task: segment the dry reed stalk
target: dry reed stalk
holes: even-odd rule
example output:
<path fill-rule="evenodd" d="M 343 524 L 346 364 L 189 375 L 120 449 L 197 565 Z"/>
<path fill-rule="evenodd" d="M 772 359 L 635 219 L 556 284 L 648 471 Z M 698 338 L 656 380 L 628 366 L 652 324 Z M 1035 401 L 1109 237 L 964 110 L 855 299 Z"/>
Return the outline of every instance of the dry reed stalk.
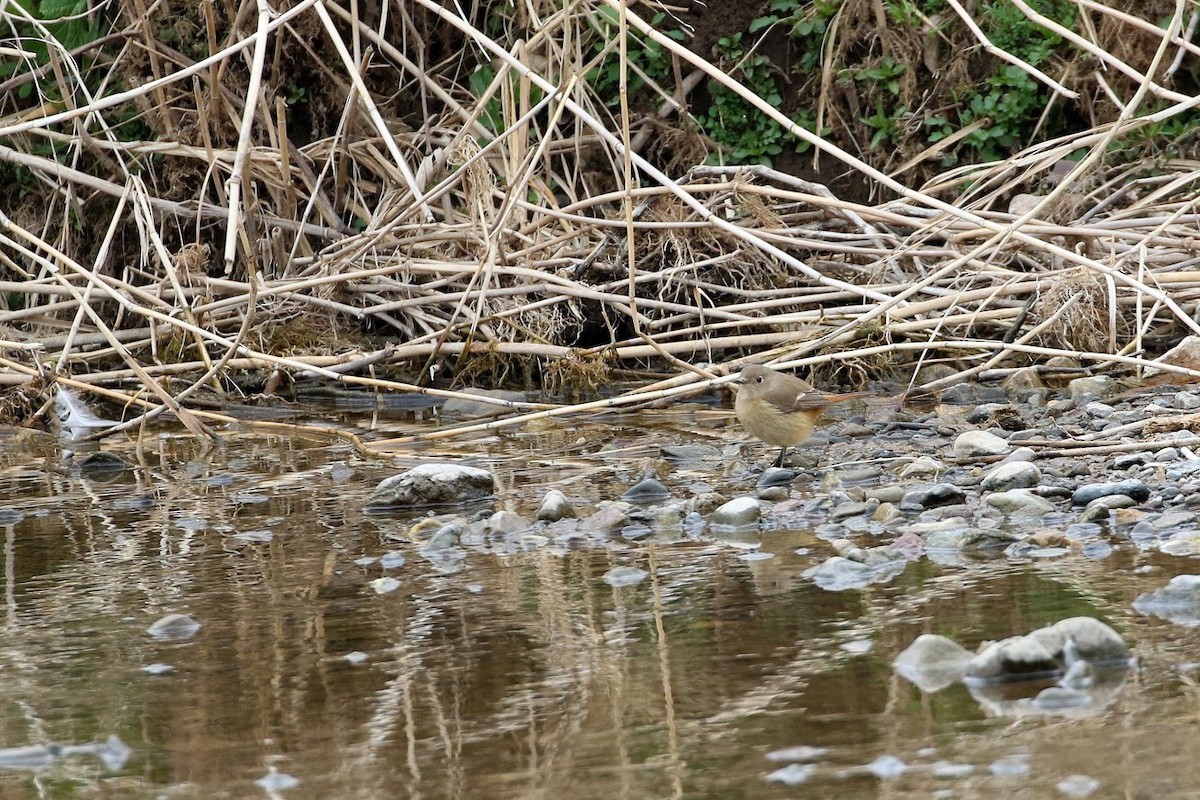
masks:
<path fill-rule="evenodd" d="M 996 371 L 1006 358 L 1070 354 L 1094 364 L 1142 370 L 1151 342 L 1200 331 L 1194 312 L 1200 300 L 1194 197 L 1200 164 L 1182 159 L 1100 175 L 1101 157 L 1115 140 L 1200 104 L 1158 82 L 1174 52 L 1200 53 L 1182 32 L 1183 2 L 1166 28 L 1086 0 L 1080 6 L 1158 41 L 1148 68 L 1136 69 L 1087 39 L 1078 45 L 1135 82 L 1131 97 L 1118 97 L 1117 121 L 1031 147 L 1002 163 L 951 169 L 916 190 L 895 177 L 948 146 L 930 148 L 889 176 L 803 129 L 710 62 L 648 24 L 621 0 L 609 0 L 619 33 L 590 52 L 579 41 L 597 26 L 595 10 L 568 3 L 548 14 L 520 48 L 508 47 L 444 4 L 415 0 L 392 23 L 415 35 L 422 14 L 483 54 L 488 73 L 482 90 L 448 61 L 432 63 L 425 47 L 404 51 L 388 29 L 367 24 L 356 6 L 303 0 L 276 17 L 262 0 L 229 5 L 252 30 L 222 34 L 215 6 L 202 9 L 209 55 L 196 61 L 156 40 L 143 6 L 129 0 L 129 24 L 103 41 L 135 41 L 154 78 L 134 90 L 87 93 L 81 50 L 54 49 L 55 65 L 32 68 L 0 86 L 53 78 L 66 102 L 0 118 L 0 161 L 53 177 L 64 198 L 112 197 L 99 246 L 85 255 L 54 225 L 0 216 L 0 347 L 22 371 L 3 380 L 11 386 L 45 370 L 85 369 L 77 383 L 99 387 L 134 379 L 156 396 L 147 413 L 172 409 L 186 419 L 188 398 L 236 373 L 276 369 L 381 391 L 457 394 L 356 372 L 477 359 L 658 364 L 678 377 L 605 403 L 543 408 L 507 420 L 438 432 L 438 438 L 493 430 L 534 418 L 630 407 L 710 389 L 729 379 L 687 362 L 721 355 L 733 367 L 763 349 L 786 364 L 816 365 L 889 354 L 899 358 L 964 355 L 966 367 L 926 389 Z M 717 83 L 897 200 L 874 205 L 838 198 L 825 187 L 770 169 L 657 164 L 645 154 L 655 139 L 627 102 L 631 71 L 658 91 L 666 115 L 685 113 L 687 93 L 703 79 Z M 269 56 L 291 47 L 320 63 L 328 82 L 342 87 L 331 134 L 303 144 Z M 625 32 L 661 46 L 674 61 L 676 86 L 658 85 L 629 62 Z M 994 206 L 1019 188 L 1037 184 L 1062 158 L 1081 149 L 1089 151 L 1037 201 L 1011 214 Z M 611 51 L 621 64 L 619 108 L 612 112 L 582 77 Z M 132 105 L 158 128 L 157 141 L 123 141 L 107 117 Z M 421 96 L 426 118 L 415 128 L 394 113 L 375 80 Z M 225 241 L 219 264 L 179 265 L 186 243 Z M 92 160 L 36 154 L 34 141 L 67 150 L 83 141 Z M 141 257 L 121 264 L 122 232 L 135 227 Z M 176 174 L 194 176 L 201 187 L 191 194 L 169 191 Z M 1170 104 L 1153 114 L 1134 115 L 1151 95 Z M 987 45 L 962 3 L 951 3 L 957 15 Z M 287 334 L 305 325 L 316 328 L 308 345 Z M 391 332 L 364 344 L 364 325 Z M 161 380 L 187 378 L 172 395 Z M 1070 91 L 1018 62 L 1057 91 Z"/>

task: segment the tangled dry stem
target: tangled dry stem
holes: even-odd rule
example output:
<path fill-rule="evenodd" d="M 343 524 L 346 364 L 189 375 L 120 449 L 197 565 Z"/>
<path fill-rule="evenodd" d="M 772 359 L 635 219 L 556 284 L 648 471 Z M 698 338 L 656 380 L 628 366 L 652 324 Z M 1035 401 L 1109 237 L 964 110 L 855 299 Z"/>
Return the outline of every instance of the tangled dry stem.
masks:
<path fill-rule="evenodd" d="M 378 388 L 412 391 L 438 361 L 478 383 L 532 377 L 560 392 L 603 385 L 615 366 L 725 361 L 727 372 L 751 357 L 822 366 L 830 379 L 863 380 L 929 355 L 982 356 L 989 368 L 1061 354 L 1132 367 L 1186 333 L 1200 333 L 1193 316 L 1200 296 L 1195 198 L 1200 166 L 1187 160 L 1130 163 L 1111 175 L 1099 164 L 1064 160 L 1103 148 L 1148 122 L 1137 117 L 1030 148 L 1005 162 L 948 171 L 916 191 L 803 130 L 707 62 L 629 13 L 630 31 L 673 52 L 678 74 L 722 81 L 869 184 L 879 204 L 849 203 L 822 186 L 771 170 L 697 166 L 709 148 L 669 102 L 657 112 L 623 116 L 580 77 L 595 57 L 578 38 L 595 29 L 594 9 L 573 3 L 521 7 L 538 32 L 515 54 L 466 19 L 430 0 L 418 0 L 387 20 L 359 18 L 337 3 L 301 0 L 276 17 L 247 2 L 227 18 L 210 3 L 190 21 L 209 43 L 193 56 L 172 48 L 125 3 L 112 33 L 134 44 L 109 65 L 89 51 L 55 54 L 71 69 L 17 73 L 8 88 L 51 80 L 70 104 L 23 105 L 10 90 L 0 112 L 0 161 L 52 185 L 44 209 L 0 212 L 0 347 L 8 385 L 40 386 L 41 376 L 72 374 L 81 386 L 153 380 L 181 397 L 220 379 L 281 370 Z M 690 392 L 719 381 L 682 370 L 668 385 L 616 398 L 611 407 Z M 80 77 L 102 65 L 140 89 L 92 95 Z M 1137 30 L 1163 52 L 1200 53 L 1174 26 L 1167 34 Z M 130 141 L 114 129 L 137 120 L 154 136 Z M 1008 214 L 1007 199 L 1022 189 L 1040 194 Z M 1155 74 L 1152 60 L 1140 59 L 1121 74 Z M 1153 116 L 1158 122 L 1188 109 L 1186 98 Z M 687 102 L 683 88 L 663 87 L 664 96 Z M 1150 82 L 1127 86 L 1133 104 Z M 977 362 L 941 384 L 980 370 Z M 79 219 L 103 223 L 79 233 Z M 1109 14 L 1106 26 L 1133 25 Z"/>

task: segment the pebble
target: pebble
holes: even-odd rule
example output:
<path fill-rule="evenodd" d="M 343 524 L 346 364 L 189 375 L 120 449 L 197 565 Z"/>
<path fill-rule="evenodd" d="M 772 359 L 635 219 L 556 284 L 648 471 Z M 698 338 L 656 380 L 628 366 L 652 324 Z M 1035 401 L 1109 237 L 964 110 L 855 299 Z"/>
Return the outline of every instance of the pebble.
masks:
<path fill-rule="evenodd" d="M 575 518 L 577 514 L 574 508 L 563 492 L 557 489 L 550 489 L 543 499 L 536 514 L 536 519 L 540 521 L 555 522 L 567 518 Z"/>
<path fill-rule="evenodd" d="M 961 679 L 972 654 L 960 645 L 947 637 L 935 634 L 922 634 L 897 656 L 892 665 L 896 672 L 926 692 L 935 692 Z"/>
<path fill-rule="evenodd" d="M 1054 510 L 1054 506 L 1048 499 L 1033 493 L 1029 488 L 1018 488 L 1005 491 L 992 493 L 985 498 L 985 502 L 990 506 L 1006 514 L 1016 516 L 1040 516 Z"/>
<path fill-rule="evenodd" d="M 420 465 L 401 474 L 381 481 L 376 487 L 364 508 L 365 512 L 384 512 L 406 507 L 465 503 L 493 497 L 495 490 L 495 480 L 492 474 L 486 470 L 465 465 L 449 463 L 430 463 Z"/>
<path fill-rule="evenodd" d="M 1100 483 L 1081 486 L 1072 494 L 1072 504 L 1077 505 L 1086 505 L 1098 498 L 1115 495 L 1124 495 L 1138 502 L 1143 502 L 1149 498 L 1150 492 L 1145 483 L 1136 479 L 1132 479 L 1116 482 Z"/>
<path fill-rule="evenodd" d="M 709 518 L 709 525 L 727 527 L 746 527 L 758 524 L 762 509 L 758 499 L 750 497 L 738 497 L 727 502 L 715 510 Z"/>
<path fill-rule="evenodd" d="M 620 499 L 628 503 L 647 504 L 659 502 L 670 498 L 671 493 L 668 487 L 656 479 L 652 478 L 646 478 L 629 488 L 622 494 Z"/>
<path fill-rule="evenodd" d="M 921 510 L 928 508 L 959 502 L 965 498 L 965 492 L 958 487 L 947 483 L 936 484 L 918 487 L 905 492 L 899 504 L 899 509 L 908 511 Z"/>
<path fill-rule="evenodd" d="M 185 641 L 192 638 L 199 632 L 201 625 L 195 619 L 185 614 L 173 613 L 161 617 L 147 629 L 147 633 L 154 638 L 166 641 Z"/>
<path fill-rule="evenodd" d="M 624 566 L 611 569 L 604 574 L 603 579 L 609 585 L 615 587 L 626 587 L 633 586 L 641 582 L 650 575 L 647 571 L 634 567 Z"/>
<path fill-rule="evenodd" d="M 1008 452 L 1011 446 L 1008 441 L 986 431 L 975 430 L 962 433 L 955 439 L 953 447 L 954 455 L 961 458 L 1001 455 Z"/>
<path fill-rule="evenodd" d="M 1011 489 L 1030 488 L 1038 485 L 1041 480 L 1041 470 L 1034 464 L 1027 461 L 1018 461 L 1000 464 L 988 472 L 981 481 L 981 488 L 987 491 L 1006 491 Z"/>
<path fill-rule="evenodd" d="M 1104 399 L 1113 397 L 1118 393 L 1119 387 L 1116 381 L 1108 376 L 1091 376 L 1074 379 L 1069 382 L 1067 388 L 1067 395 L 1073 400 L 1077 401 L 1085 397 Z"/>

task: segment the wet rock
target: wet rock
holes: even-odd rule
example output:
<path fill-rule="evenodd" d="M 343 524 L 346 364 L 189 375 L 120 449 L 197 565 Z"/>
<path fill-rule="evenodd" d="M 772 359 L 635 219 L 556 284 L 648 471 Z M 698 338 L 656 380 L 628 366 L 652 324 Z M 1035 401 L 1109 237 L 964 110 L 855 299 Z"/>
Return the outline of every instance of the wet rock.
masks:
<path fill-rule="evenodd" d="M 991 386 L 969 381 L 956 384 L 947 388 L 941 395 L 941 402 L 950 405 L 978 405 L 982 403 L 997 402 L 1002 403 L 1008 399 L 1004 389 L 998 386 Z"/>
<path fill-rule="evenodd" d="M 881 564 L 871 565 L 839 556 L 833 556 L 820 564 L 803 572 L 801 576 L 810 579 L 819 587 L 828 591 L 840 591 L 859 588 L 875 583 L 886 582 L 903 572 L 907 562 L 903 557 Z"/>
<path fill-rule="evenodd" d="M 1036 452 L 1030 447 L 1026 446 L 1022 446 L 1016 448 L 1009 453 L 1005 457 L 1000 463 L 1005 464 L 1031 462 L 1035 460 L 1036 456 Z"/>
<path fill-rule="evenodd" d="M 876 500 L 872 501 L 855 502 L 853 501 L 842 503 L 831 510 L 829 519 L 834 522 L 843 520 L 851 517 L 872 514 L 880 503 Z"/>
<path fill-rule="evenodd" d="M 1128 470 L 1129 468 L 1142 465 L 1146 463 L 1148 459 L 1148 453 L 1133 453 L 1121 455 L 1117 455 L 1113 460 L 1113 466 L 1115 470 L 1120 471 Z"/>
<path fill-rule="evenodd" d="M 797 786 L 805 783 L 814 770 L 814 765 L 794 763 L 773 771 L 766 776 L 767 781 L 782 783 L 788 786 Z"/>
<path fill-rule="evenodd" d="M 781 748 L 767 753 L 766 758 L 773 762 L 808 762 L 822 758 L 828 754 L 828 748 L 806 745 L 793 746 Z"/>
<path fill-rule="evenodd" d="M 185 641 L 192 638 L 199 632 L 201 626 L 195 619 L 185 614 L 173 613 L 161 617 L 147 629 L 147 633 L 154 638 L 165 641 Z"/>
<path fill-rule="evenodd" d="M 1038 693 L 1034 701 L 1034 705 L 1041 710 L 1049 712 L 1059 712 L 1070 709 L 1085 707 L 1091 704 L 1092 700 L 1090 695 L 1082 691 L 1055 686 L 1049 687 Z"/>
<path fill-rule="evenodd" d="M 903 465 L 900 469 L 898 475 L 903 478 L 914 477 L 937 476 L 946 471 L 947 467 L 943 462 L 928 456 L 920 456 Z"/>
<path fill-rule="evenodd" d="M 952 640 L 944 636 L 932 634 L 922 634 L 897 657 L 893 664 L 895 671 L 925 692 L 935 692 L 961 679 L 972 656 L 970 652 Z"/>
<path fill-rule="evenodd" d="M 1191 529 L 1174 533 L 1160 545 L 1160 551 L 1169 555 L 1184 556 L 1191 556 L 1200 555 L 1200 530 Z"/>
<path fill-rule="evenodd" d="M 1059 664 L 1053 653 L 1037 640 L 1026 636 L 1015 636 L 991 644 L 970 660 L 965 671 L 965 678 L 986 681 L 1007 681 L 1041 677 L 1053 674 L 1059 669 Z"/>
<path fill-rule="evenodd" d="M 879 757 L 864 767 L 866 771 L 881 779 L 894 779 L 902 776 L 907 770 L 905 762 L 894 755 L 886 754 Z"/>
<path fill-rule="evenodd" d="M 1008 452 L 1011 447 L 1008 441 L 986 431 L 974 430 L 959 434 L 954 443 L 953 450 L 955 456 L 963 458 L 1000 455 Z"/>
<path fill-rule="evenodd" d="M 899 505 L 900 509 L 909 511 L 925 509 L 959 502 L 965 498 L 965 492 L 958 487 L 947 483 L 939 483 L 931 485 L 917 487 L 906 492 L 902 498 Z"/>
<path fill-rule="evenodd" d="M 626 587 L 633 586 L 643 581 L 649 576 L 648 572 L 639 568 L 628 566 L 624 566 L 611 569 L 604 574 L 603 579 L 609 585 L 615 587 Z"/>
<path fill-rule="evenodd" d="M 756 525 L 761 515 L 761 506 L 757 498 L 745 497 L 738 497 L 727 502 L 715 510 L 709 518 L 709 525 L 731 527 L 745 527 Z"/>
<path fill-rule="evenodd" d="M 616 533 L 628 524 L 630 520 L 626 507 L 611 503 L 605 503 L 596 512 L 582 522 L 583 530 L 606 534 Z"/>
<path fill-rule="evenodd" d="M 1040 516 L 1054 510 L 1054 505 L 1045 498 L 1033 493 L 1029 488 L 1018 488 L 1006 491 L 992 493 L 985 498 L 985 503 L 1007 515 L 1016 516 Z"/>
<path fill-rule="evenodd" d="M 0 507 L 0 525 L 12 525 L 18 523 L 23 520 L 25 516 L 24 512 L 11 506 Z"/>
<path fill-rule="evenodd" d="M 889 502 L 885 502 L 878 505 L 871 517 L 872 521 L 876 522 L 885 523 L 890 522 L 902 516 L 902 511 L 894 504 Z"/>
<path fill-rule="evenodd" d="M 1200 337 L 1193 335 L 1188 335 L 1180 343 L 1155 360 L 1154 363 L 1159 363 L 1191 369 L 1200 369 Z M 1163 370 L 1151 368 L 1145 370 L 1145 376 L 1161 374 Z"/>
<path fill-rule="evenodd" d="M 1187 391 L 1183 391 L 1174 395 L 1172 399 L 1172 404 L 1175 408 L 1183 410 L 1195 410 L 1200 408 L 1200 395 L 1195 392 Z"/>
<path fill-rule="evenodd" d="M 376 487 L 364 509 L 369 513 L 419 506 L 459 504 L 491 498 L 495 491 L 495 479 L 487 470 L 464 465 L 445 463 L 430 463 L 420 465 L 400 475 L 387 478 Z"/>
<path fill-rule="evenodd" d="M 1081 616 L 1064 619 L 1052 625 L 1034 631 L 1027 636 L 1041 642 L 1065 667 L 1080 660 L 1096 665 L 1115 666 L 1124 666 L 1128 664 L 1129 650 L 1123 639 L 1113 628 L 1097 619 Z"/>
<path fill-rule="evenodd" d="M 1062 794 L 1069 797 L 1087 797 L 1091 795 L 1101 786 L 1101 782 L 1094 777 L 1078 774 L 1073 774 L 1063 779 L 1056 784 L 1057 790 Z"/>
<path fill-rule="evenodd" d="M 1176 624 L 1190 626 L 1200 625 L 1200 575 L 1186 574 L 1173 577 L 1165 587 L 1156 591 L 1139 595 L 1132 604 L 1133 609 L 1143 615 L 1160 617 Z"/>
<path fill-rule="evenodd" d="M 1035 367 L 1024 367 L 1016 370 L 1006 377 L 1001 386 L 1010 394 L 1017 397 L 1023 397 L 1035 391 L 1046 387 Z"/>
<path fill-rule="evenodd" d="M 687 505 L 687 511 L 690 513 L 696 513 L 706 517 L 726 502 L 727 498 L 720 493 L 711 491 L 704 492 L 688 500 Z"/>
<path fill-rule="evenodd" d="M 1150 494 L 1148 487 L 1141 480 L 1131 479 L 1117 482 L 1092 484 L 1079 487 L 1072 495 L 1072 504 L 1077 505 L 1086 505 L 1098 498 L 1115 495 L 1124 495 L 1140 503 L 1148 499 Z"/>
<path fill-rule="evenodd" d="M 1119 392 L 1119 387 L 1116 381 L 1108 376 L 1091 376 L 1073 379 L 1069 382 L 1067 388 L 1067 393 L 1069 397 L 1077 402 L 1086 397 L 1102 399 L 1114 397 Z"/>
<path fill-rule="evenodd" d="M 671 494 L 669 488 L 655 478 L 645 478 L 624 492 L 621 496 L 621 500 L 629 503 L 642 504 L 650 504 L 660 502 L 670 498 Z"/>
<path fill-rule="evenodd" d="M 509 413 L 513 410 L 511 406 L 466 398 L 451 397 L 440 408 L 443 415 L 465 418 L 482 418 Z M 509 402 L 525 402 L 527 398 L 523 392 L 476 388 L 467 388 L 460 391 L 464 394 L 475 396 L 492 398 Z"/>
<path fill-rule="evenodd" d="M 995 467 L 986 474 L 981 482 L 981 488 L 986 491 L 1006 491 L 1012 489 L 1030 488 L 1036 486 L 1041 481 L 1041 471 L 1036 465 L 1027 461 L 1003 463 Z"/>
<path fill-rule="evenodd" d="M 106 451 L 97 451 L 89 453 L 76 461 L 75 465 L 81 474 L 88 475 L 125 471 L 133 468 L 117 454 Z"/>
<path fill-rule="evenodd" d="M 1073 617 L 1034 631 L 1025 636 L 1016 636 L 988 645 L 969 662 L 965 674 L 966 678 L 988 682 L 1016 680 L 1064 673 L 1073 664 L 1081 660 L 1096 665 L 1126 667 L 1129 662 L 1129 650 L 1123 639 L 1111 627 L 1091 617 Z"/>
<path fill-rule="evenodd" d="M 705 461 L 717 461 L 721 459 L 721 451 L 714 446 L 699 444 L 685 444 L 683 445 L 668 445 L 661 448 L 661 456 L 670 463 L 681 465 L 696 464 Z"/>
<path fill-rule="evenodd" d="M 400 581 L 390 576 L 386 576 L 370 581 L 369 585 L 375 593 L 380 595 L 389 594 L 399 589 L 401 585 Z"/>
<path fill-rule="evenodd" d="M 489 532 L 495 535 L 506 535 L 530 529 L 531 524 L 528 520 L 518 513 L 506 510 L 501 510 L 487 517 L 486 524 Z"/>
<path fill-rule="evenodd" d="M 576 518 L 576 511 L 563 492 L 557 489 L 551 489 L 546 494 L 536 514 L 536 519 L 540 521 L 555 522 L 565 518 Z"/>
<path fill-rule="evenodd" d="M 763 489 L 779 487 L 788 488 L 798 476 L 797 472 L 793 470 L 771 467 L 764 471 L 756 483 L 756 489 Z"/>
<path fill-rule="evenodd" d="M 1096 498 L 1089 503 L 1079 517 L 1079 522 L 1101 522 L 1108 519 L 1113 510 L 1130 508 L 1137 503 L 1127 495 L 1118 494 Z"/>

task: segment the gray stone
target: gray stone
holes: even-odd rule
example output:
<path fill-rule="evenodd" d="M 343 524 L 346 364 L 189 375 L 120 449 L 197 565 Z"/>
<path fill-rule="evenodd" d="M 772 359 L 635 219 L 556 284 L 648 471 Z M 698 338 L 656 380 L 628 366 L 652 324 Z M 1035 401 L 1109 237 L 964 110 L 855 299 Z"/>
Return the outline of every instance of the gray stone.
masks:
<path fill-rule="evenodd" d="M 506 535 L 530 529 L 531 525 L 529 521 L 521 515 L 512 511 L 500 510 L 488 517 L 486 523 L 487 527 L 492 534 L 499 535 Z"/>
<path fill-rule="evenodd" d="M 817 586 L 828 591 L 840 591 L 859 588 L 877 582 L 885 582 L 903 572 L 907 562 L 900 558 L 882 565 L 870 565 L 839 556 L 833 556 L 820 564 L 809 569 L 802 573 L 803 577 L 811 579 Z"/>
<path fill-rule="evenodd" d="M 148 628 L 147 632 L 151 637 L 165 641 L 184 641 L 193 638 L 202 626 L 188 615 L 177 613 L 171 613 L 160 618 Z"/>
<path fill-rule="evenodd" d="M 597 511 L 582 522 L 583 529 L 608 535 L 619 531 L 629 523 L 629 516 L 626 509 L 623 505 L 614 503 L 604 503 Z"/>
<path fill-rule="evenodd" d="M 1026 446 L 1020 446 L 1009 452 L 1000 463 L 1005 464 L 1028 462 L 1034 461 L 1037 456 L 1033 448 Z"/>
<path fill-rule="evenodd" d="M 726 502 L 726 497 L 718 492 L 708 491 L 710 492 L 704 492 L 691 498 L 687 501 L 687 509 L 689 513 L 696 513 L 704 516 L 708 516 L 719 507 Z"/>
<path fill-rule="evenodd" d="M 1149 498 L 1149 488 L 1140 480 L 1131 479 L 1122 481 L 1106 483 L 1092 484 L 1079 487 L 1072 495 L 1072 504 L 1077 505 L 1086 505 L 1098 498 L 1114 495 L 1125 495 L 1139 502 L 1143 502 Z"/>
<path fill-rule="evenodd" d="M 1195 626 L 1200 624 L 1200 575 L 1185 574 L 1173 577 L 1165 587 L 1156 591 L 1139 595 L 1132 604 L 1135 611 L 1144 615 L 1153 615 L 1180 625 Z"/>
<path fill-rule="evenodd" d="M 788 488 L 799 475 L 796 471 L 774 467 L 770 467 L 764 471 L 756 483 L 756 488 L 761 489 L 780 487 Z"/>
<path fill-rule="evenodd" d="M 1054 505 L 1045 498 L 1033 493 L 1029 488 L 1019 488 L 1006 491 L 992 493 L 985 498 L 985 502 L 990 506 L 997 509 L 1003 513 L 1014 516 L 1040 516 L 1054 510 Z"/>
<path fill-rule="evenodd" d="M 1084 408 L 1084 412 L 1093 418 L 1104 419 L 1111 417 L 1116 412 L 1113 406 L 1097 401 L 1087 402 Z"/>
<path fill-rule="evenodd" d="M 1006 491 L 1011 489 L 1028 488 L 1036 486 L 1041 481 L 1041 471 L 1035 464 L 1025 461 L 1000 464 L 988 472 L 981 481 L 981 488 L 986 491 Z"/>
<path fill-rule="evenodd" d="M 965 670 L 965 678 L 986 681 L 1016 680 L 1051 675 L 1060 669 L 1054 653 L 1038 640 L 1029 636 L 1015 636 L 990 644 L 970 660 Z"/>
<path fill-rule="evenodd" d="M 721 457 L 721 451 L 715 446 L 699 444 L 686 444 L 684 445 L 668 445 L 661 448 L 661 456 L 668 461 L 677 464 L 692 464 L 704 461 L 718 461 Z"/>
<path fill-rule="evenodd" d="M 957 503 L 965 498 L 965 492 L 958 487 L 947 483 L 941 483 L 917 487 L 906 492 L 900 502 L 899 507 L 903 510 L 919 510 L 948 504 Z"/>
<path fill-rule="evenodd" d="M 1022 397 L 1036 390 L 1046 387 L 1036 368 L 1026 367 L 1015 370 L 1001 383 L 1004 389 L 1015 396 Z"/>
<path fill-rule="evenodd" d="M 369 511 L 383 511 L 405 507 L 465 503 L 493 497 L 495 490 L 495 480 L 491 473 L 486 470 L 458 464 L 444 463 L 421 464 L 400 475 L 387 478 L 376 487 L 364 510 Z"/>
<path fill-rule="evenodd" d="M 1194 410 L 1200 407 L 1200 394 L 1189 391 L 1183 391 L 1176 394 L 1172 399 L 1174 407 L 1178 409 L 1189 410 Z"/>
<path fill-rule="evenodd" d="M 671 496 L 670 490 L 661 482 L 653 478 L 646 478 L 631 487 L 620 496 L 622 500 L 629 503 L 646 504 L 660 502 L 667 499 Z"/>
<path fill-rule="evenodd" d="M 1011 446 L 1006 440 L 986 431 L 975 430 L 962 433 L 955 440 L 953 447 L 954 454 L 958 457 L 972 457 L 1000 455 L 1008 452 Z"/>
<path fill-rule="evenodd" d="M 576 511 L 563 492 L 557 489 L 551 489 L 546 494 L 536 514 L 536 519 L 541 521 L 556 522 L 565 518 L 572 518 L 576 516 Z"/>
<path fill-rule="evenodd" d="M 864 516 L 870 514 L 875 511 L 879 504 L 877 500 L 874 501 L 852 502 L 847 502 L 837 505 L 830 513 L 830 520 L 835 522 L 856 516 Z"/>
<path fill-rule="evenodd" d="M 709 518 L 709 525 L 731 527 L 745 527 L 756 525 L 761 515 L 761 506 L 757 498 L 747 497 L 738 497 L 727 502 L 715 510 Z"/>
<path fill-rule="evenodd" d="M 1124 665 L 1128 663 L 1129 655 L 1128 647 L 1120 635 L 1108 625 L 1095 618 L 1081 616 L 1064 619 L 1054 624 L 1034 631 L 1026 637 L 1037 641 L 1050 652 L 1066 667 L 1079 659 L 1095 665 Z"/>
<path fill-rule="evenodd" d="M 1136 501 L 1125 495 L 1112 495 L 1097 498 L 1089 503 L 1079 517 L 1080 522 L 1099 522 L 1107 520 L 1112 511 L 1121 508 L 1129 508 L 1137 505 Z"/>
<path fill-rule="evenodd" d="M 509 413 L 514 409 L 506 403 L 517 402 L 525 402 L 527 398 L 525 394 L 521 392 L 478 388 L 467 388 L 459 391 L 463 394 L 506 401 L 504 404 L 490 403 L 483 400 L 476 400 L 454 397 L 447 399 L 441 408 L 441 414 L 466 418 L 480 418 Z"/>
<path fill-rule="evenodd" d="M 1070 381 L 1067 387 L 1067 393 L 1070 398 L 1077 401 L 1085 397 L 1104 399 L 1113 397 L 1119 392 L 1119 386 L 1115 380 L 1108 376 L 1091 376 L 1074 379 Z"/>
<path fill-rule="evenodd" d="M 971 658 L 971 653 L 947 637 L 933 634 L 922 634 L 895 659 L 893 666 L 896 672 L 926 692 L 935 692 L 961 679 Z"/>
<path fill-rule="evenodd" d="M 626 566 L 612 568 L 604 574 L 603 579 L 609 585 L 617 588 L 633 586 L 645 580 L 649 575 L 647 571 L 636 567 Z"/>

